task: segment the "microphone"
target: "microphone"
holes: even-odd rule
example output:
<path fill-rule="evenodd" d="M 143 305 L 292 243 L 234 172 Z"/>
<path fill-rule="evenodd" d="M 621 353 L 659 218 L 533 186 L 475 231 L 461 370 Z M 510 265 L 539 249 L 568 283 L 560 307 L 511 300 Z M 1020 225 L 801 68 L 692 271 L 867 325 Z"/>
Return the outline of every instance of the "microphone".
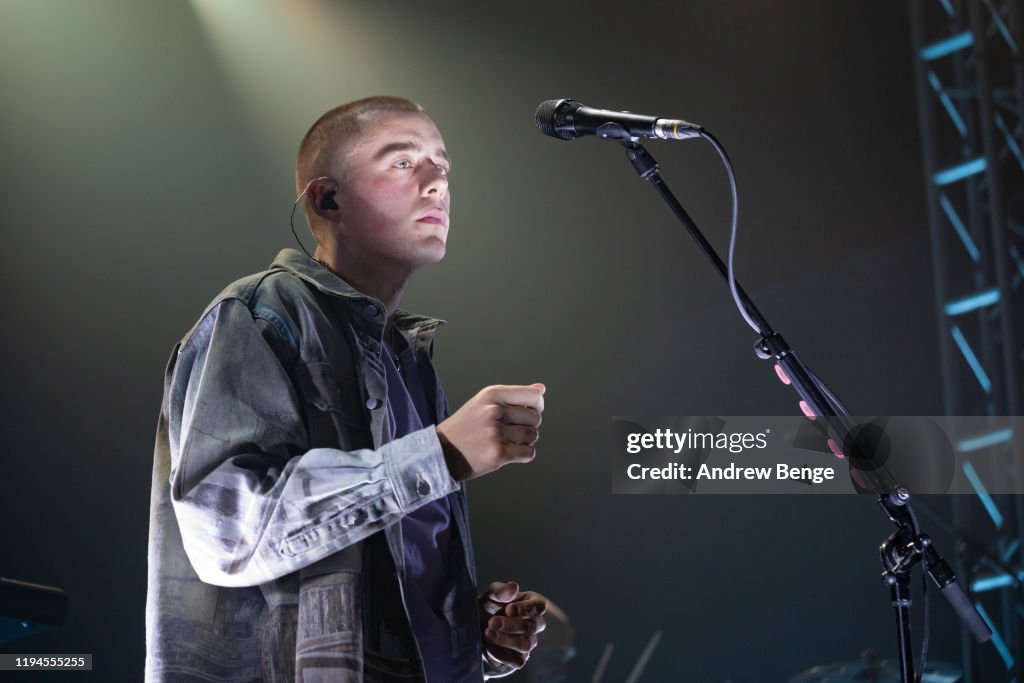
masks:
<path fill-rule="evenodd" d="M 697 124 L 678 119 L 670 119 L 587 107 L 572 99 L 547 100 L 539 105 L 535 115 L 535 122 L 538 129 L 543 134 L 563 140 L 572 140 L 585 135 L 597 135 L 606 139 L 621 137 L 618 130 L 623 129 L 633 138 L 653 138 L 678 140 L 699 137 L 704 128 Z"/>

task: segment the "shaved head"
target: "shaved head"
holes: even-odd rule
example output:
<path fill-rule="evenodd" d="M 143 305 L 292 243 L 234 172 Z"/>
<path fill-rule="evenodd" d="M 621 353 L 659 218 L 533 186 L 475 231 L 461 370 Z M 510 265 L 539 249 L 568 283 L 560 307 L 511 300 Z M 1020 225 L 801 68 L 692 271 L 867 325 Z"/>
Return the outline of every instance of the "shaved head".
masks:
<path fill-rule="evenodd" d="M 295 172 L 296 194 L 301 193 L 309 181 L 320 176 L 331 176 L 338 168 L 337 163 L 343 155 L 346 146 L 368 126 L 385 115 L 396 113 L 423 113 L 423 107 L 410 100 L 395 96 L 374 96 L 347 103 L 334 108 L 322 115 L 312 126 L 301 141 L 298 152 Z M 336 178 L 340 183 L 344 178 Z"/>

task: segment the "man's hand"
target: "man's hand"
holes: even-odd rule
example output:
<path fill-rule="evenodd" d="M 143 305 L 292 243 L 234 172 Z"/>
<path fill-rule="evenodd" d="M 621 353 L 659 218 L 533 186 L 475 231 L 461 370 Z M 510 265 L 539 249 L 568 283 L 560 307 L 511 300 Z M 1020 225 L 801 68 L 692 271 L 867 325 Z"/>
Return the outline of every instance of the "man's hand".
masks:
<path fill-rule="evenodd" d="M 486 387 L 436 427 L 450 473 L 458 482 L 487 474 L 509 463 L 531 461 L 535 454 L 534 445 L 538 438 L 544 404 L 545 385 L 537 383 L 529 386 L 501 385 Z"/>
<path fill-rule="evenodd" d="M 517 582 L 494 582 L 480 598 L 480 608 L 484 651 L 493 659 L 514 669 L 522 668 L 537 643 L 537 635 L 545 629 L 544 613 L 547 607 L 546 600 L 534 592 L 520 592 Z"/>

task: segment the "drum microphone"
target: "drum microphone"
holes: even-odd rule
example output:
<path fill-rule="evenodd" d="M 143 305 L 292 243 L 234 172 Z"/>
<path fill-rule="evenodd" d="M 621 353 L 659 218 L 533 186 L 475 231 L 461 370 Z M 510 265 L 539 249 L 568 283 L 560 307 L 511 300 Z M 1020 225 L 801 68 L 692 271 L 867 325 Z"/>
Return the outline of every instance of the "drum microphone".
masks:
<path fill-rule="evenodd" d="M 585 106 L 572 99 L 546 100 L 536 109 L 535 122 L 538 129 L 543 134 L 563 140 L 572 140 L 585 135 L 597 135 L 608 138 L 610 130 L 600 131 L 602 126 L 613 124 L 612 129 L 620 127 L 626 131 L 630 137 L 680 140 L 699 137 L 704 128 L 700 125 L 682 120 L 635 114 L 630 112 L 597 109 Z"/>

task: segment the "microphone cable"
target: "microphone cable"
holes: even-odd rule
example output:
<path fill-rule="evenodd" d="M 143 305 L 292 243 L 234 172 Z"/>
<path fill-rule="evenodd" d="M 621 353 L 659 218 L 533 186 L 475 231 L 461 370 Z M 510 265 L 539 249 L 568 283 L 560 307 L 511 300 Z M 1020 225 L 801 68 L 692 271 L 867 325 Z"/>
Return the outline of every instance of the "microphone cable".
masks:
<path fill-rule="evenodd" d="M 730 291 L 735 304 L 742 317 L 753 330 L 763 337 L 764 333 L 753 319 L 740 298 L 736 280 L 734 262 L 735 253 L 738 236 L 738 190 L 733 166 L 723 145 L 707 130 L 701 129 L 696 134 L 709 142 L 718 153 L 726 169 L 730 185 L 731 197 L 731 210 L 730 235 L 727 262 L 727 278 Z M 805 368 L 812 380 L 837 413 L 850 415 L 849 411 L 843 403 L 811 369 L 805 363 Z"/>
<path fill-rule="evenodd" d="M 731 220 L 730 237 L 727 264 L 727 278 L 731 294 L 735 304 L 741 315 L 747 323 L 754 331 L 764 337 L 764 334 L 747 310 L 739 296 L 734 269 L 734 255 L 738 232 L 738 193 L 734 170 L 730 159 L 721 143 L 708 131 L 701 129 L 697 134 L 708 141 L 715 148 L 722 160 L 727 172 L 731 191 Z"/>

